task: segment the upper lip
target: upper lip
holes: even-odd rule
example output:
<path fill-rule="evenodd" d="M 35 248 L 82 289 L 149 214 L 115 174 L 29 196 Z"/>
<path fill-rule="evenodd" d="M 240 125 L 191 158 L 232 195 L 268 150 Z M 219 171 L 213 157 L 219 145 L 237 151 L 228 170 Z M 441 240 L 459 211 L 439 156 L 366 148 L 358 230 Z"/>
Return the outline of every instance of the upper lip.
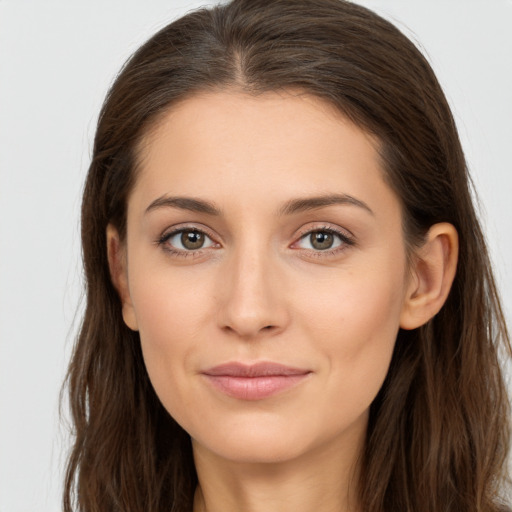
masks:
<path fill-rule="evenodd" d="M 281 376 L 304 375 L 310 373 L 311 370 L 293 367 L 273 362 L 260 362 L 252 364 L 248 364 L 237 362 L 230 362 L 215 366 L 202 372 L 206 375 L 216 376 L 247 377 Z"/>

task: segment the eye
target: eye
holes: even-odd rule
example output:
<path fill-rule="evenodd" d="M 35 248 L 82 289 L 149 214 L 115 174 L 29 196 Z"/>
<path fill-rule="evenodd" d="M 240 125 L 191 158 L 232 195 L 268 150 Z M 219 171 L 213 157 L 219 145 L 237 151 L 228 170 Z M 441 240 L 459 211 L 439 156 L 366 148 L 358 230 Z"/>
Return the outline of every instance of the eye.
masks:
<path fill-rule="evenodd" d="M 333 250 L 344 245 L 353 245 L 353 241 L 343 234 L 331 229 L 319 229 L 317 230 L 311 231 L 301 237 L 294 245 L 299 248 L 316 251 L 324 251 Z"/>
<path fill-rule="evenodd" d="M 164 235 L 160 241 L 161 244 L 165 244 L 171 248 L 178 251 L 194 251 L 215 246 L 215 242 L 203 232 L 196 229 L 181 229 Z"/>

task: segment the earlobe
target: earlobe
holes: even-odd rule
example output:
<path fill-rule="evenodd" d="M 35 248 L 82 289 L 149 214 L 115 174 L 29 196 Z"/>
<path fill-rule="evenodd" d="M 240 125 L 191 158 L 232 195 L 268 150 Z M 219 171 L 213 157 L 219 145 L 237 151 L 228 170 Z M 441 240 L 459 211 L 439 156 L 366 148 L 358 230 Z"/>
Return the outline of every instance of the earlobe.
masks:
<path fill-rule="evenodd" d="M 455 276 L 458 257 L 458 235 L 454 225 L 447 223 L 439 223 L 432 226 L 428 231 L 425 243 L 418 250 L 414 256 L 414 261 L 406 293 L 400 320 L 400 327 L 404 329 L 414 329 L 426 323 L 437 314 L 447 299 L 450 290 Z"/>
<path fill-rule="evenodd" d="M 107 246 L 107 253 L 110 273 L 112 282 L 118 293 L 122 304 L 122 313 L 125 324 L 132 330 L 137 331 L 138 327 L 134 309 L 129 292 L 127 266 L 126 249 L 120 239 L 117 229 L 109 223 L 106 230 Z"/>

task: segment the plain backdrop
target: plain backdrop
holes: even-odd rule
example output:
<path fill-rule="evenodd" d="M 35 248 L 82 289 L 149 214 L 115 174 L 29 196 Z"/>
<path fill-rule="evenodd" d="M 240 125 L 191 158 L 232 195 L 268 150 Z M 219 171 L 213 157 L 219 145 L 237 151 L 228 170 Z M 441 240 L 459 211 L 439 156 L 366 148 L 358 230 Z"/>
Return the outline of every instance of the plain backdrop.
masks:
<path fill-rule="evenodd" d="M 76 330 L 81 284 L 81 271 L 78 215 L 81 191 L 91 152 L 91 143 L 98 111 L 108 87 L 123 62 L 144 40 L 171 20 L 207 1 L 151 0 L 0 0 L 0 512 L 60 511 L 62 472 L 68 441 L 66 424 L 59 421 L 59 391 Z M 481 201 L 481 211 L 509 323 L 512 317 L 512 173 L 510 161 L 512 135 L 512 0 L 359 0 L 396 23 L 422 47 L 433 66 L 453 108 L 471 170 Z"/>

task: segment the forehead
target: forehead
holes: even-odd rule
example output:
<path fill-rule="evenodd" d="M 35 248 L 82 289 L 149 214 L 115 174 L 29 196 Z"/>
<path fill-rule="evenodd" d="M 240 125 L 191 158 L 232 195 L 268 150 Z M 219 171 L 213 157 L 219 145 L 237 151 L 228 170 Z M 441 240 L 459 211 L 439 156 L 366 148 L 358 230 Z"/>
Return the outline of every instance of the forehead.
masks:
<path fill-rule="evenodd" d="M 378 150 L 379 142 L 376 137 L 357 127 L 343 114 L 331 104 L 320 98 L 304 92 L 289 90 L 267 92 L 255 95 L 229 89 L 212 92 L 198 93 L 176 103 L 163 112 L 143 136 L 139 148 L 142 157 L 155 150 L 161 137 L 191 139 L 202 143 L 209 142 L 220 150 L 234 145 L 240 141 L 246 144 L 249 149 L 267 137 L 267 148 L 286 149 L 287 145 L 292 145 L 301 138 L 312 145 L 324 140 L 327 145 L 335 137 L 339 143 L 339 131 L 342 125 L 347 128 L 343 135 L 346 139 L 350 132 L 361 142 Z M 268 144 L 271 136 L 275 144 Z"/>
<path fill-rule="evenodd" d="M 135 190 L 140 199 L 146 203 L 163 194 L 198 196 L 215 196 L 218 201 L 259 197 L 262 202 L 287 200 L 289 197 L 331 193 L 344 193 L 364 197 L 366 201 L 379 198 L 385 189 L 389 196 L 390 191 L 384 181 L 378 150 L 378 140 L 352 123 L 325 101 L 309 95 L 290 92 L 271 92 L 255 96 L 240 92 L 222 91 L 195 95 L 173 106 L 145 136 L 139 147 L 139 173 Z"/>

